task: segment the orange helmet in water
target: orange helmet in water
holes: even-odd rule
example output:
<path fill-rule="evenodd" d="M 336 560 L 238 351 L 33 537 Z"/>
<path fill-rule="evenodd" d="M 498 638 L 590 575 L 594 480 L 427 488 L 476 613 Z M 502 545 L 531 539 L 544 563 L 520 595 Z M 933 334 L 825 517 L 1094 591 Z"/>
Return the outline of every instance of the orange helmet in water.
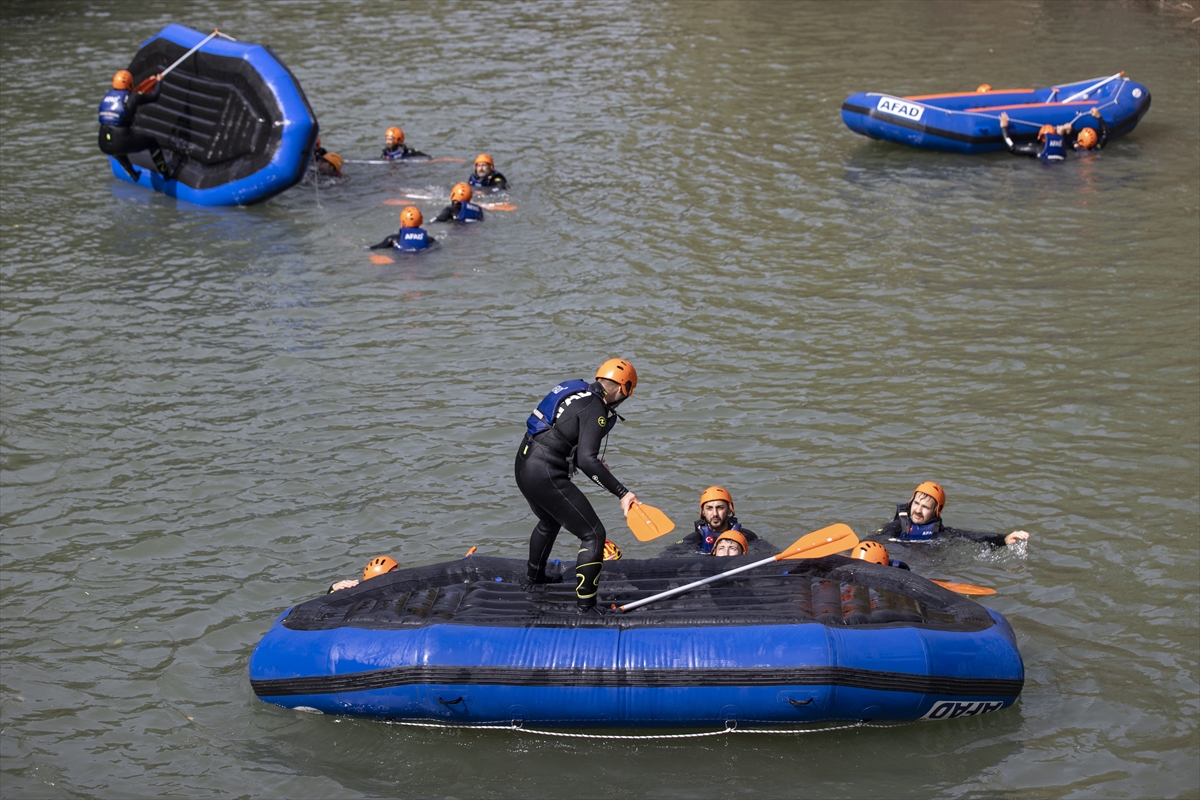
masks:
<path fill-rule="evenodd" d="M 1090 128 L 1083 128 L 1077 136 L 1077 143 L 1085 149 L 1090 149 L 1095 146 L 1098 141 L 1098 137 L 1094 129 Z"/>
<path fill-rule="evenodd" d="M 732 496 L 727 490 L 719 486 L 711 486 L 702 493 L 700 500 L 700 509 L 702 514 L 706 503 L 717 500 L 722 500 L 729 504 L 731 514 L 734 510 L 734 505 Z"/>
<path fill-rule="evenodd" d="M 745 537 L 740 531 L 730 530 L 722 533 L 718 536 L 714 545 L 714 554 L 716 549 L 716 544 L 723 540 L 728 540 L 736 542 L 739 546 L 741 550 L 741 555 L 745 555 L 748 551 L 748 543 Z"/>
<path fill-rule="evenodd" d="M 112 88 L 120 90 L 131 90 L 133 87 L 133 78 L 131 73 L 127 70 L 119 70 L 113 75 L 112 82 Z"/>
<path fill-rule="evenodd" d="M 637 374 L 632 364 L 623 359 L 609 359 L 599 366 L 595 378 L 604 378 L 620 384 L 626 397 L 631 395 L 637 384 Z"/>
<path fill-rule="evenodd" d="M 992 85 L 985 83 L 978 86 L 975 93 L 984 93 L 988 92 L 992 90 Z"/>
<path fill-rule="evenodd" d="M 890 563 L 890 559 L 886 549 L 882 544 L 874 541 L 864 541 L 856 545 L 851 552 L 851 558 L 859 559 L 886 566 Z"/>
<path fill-rule="evenodd" d="M 423 217 L 419 209 L 413 206 L 408 206 L 403 209 L 399 216 L 401 228 L 418 228 L 423 222 Z"/>
<path fill-rule="evenodd" d="M 477 156 L 474 161 L 474 165 L 477 165 L 481 163 L 486 163 L 489 167 L 494 169 L 494 162 L 491 156 L 485 153 L 482 153 Z"/>
<path fill-rule="evenodd" d="M 385 134 L 385 139 L 388 143 L 397 144 L 404 144 L 404 132 L 398 127 L 393 126 L 386 129 Z"/>
<path fill-rule="evenodd" d="M 1045 136 L 1048 134 L 1054 134 L 1056 130 L 1055 126 L 1050 124 L 1044 124 L 1039 130 L 1037 139 L 1040 141 L 1044 141 Z"/>
<path fill-rule="evenodd" d="M 937 505 L 937 514 L 940 515 L 945 505 L 946 499 L 946 495 L 942 487 L 934 481 L 926 481 L 919 484 L 914 491 L 913 496 L 910 500 L 910 505 L 917 493 L 922 493 L 928 495 L 936 501 Z"/>
<path fill-rule="evenodd" d="M 473 193 L 469 185 L 465 183 L 457 183 L 452 189 L 450 196 L 451 202 L 463 202 L 471 200 Z"/>
<path fill-rule="evenodd" d="M 372 559 L 366 566 L 363 571 L 363 580 L 367 580 L 374 577 L 387 573 L 399 567 L 398 562 L 390 557 L 385 556 L 381 556 Z"/>

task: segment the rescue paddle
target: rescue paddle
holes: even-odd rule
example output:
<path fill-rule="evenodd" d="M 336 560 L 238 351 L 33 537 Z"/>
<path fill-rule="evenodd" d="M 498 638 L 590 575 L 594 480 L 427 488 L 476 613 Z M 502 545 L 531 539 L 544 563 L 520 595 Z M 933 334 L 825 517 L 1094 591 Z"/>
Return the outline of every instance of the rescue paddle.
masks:
<path fill-rule="evenodd" d="M 842 523 L 838 523 L 805 535 L 777 555 L 706 578 L 618 607 L 622 613 L 661 599 L 672 597 L 703 585 L 780 560 L 802 558 L 816 558 L 830 555 L 847 550 L 858 544 L 859 539 L 849 526 Z"/>
<path fill-rule="evenodd" d="M 931 582 L 956 593 L 968 596 L 983 596 L 996 594 L 996 590 L 991 588 L 964 583 L 953 582 L 938 580 L 931 580 Z"/>
<path fill-rule="evenodd" d="M 159 74 L 150 76 L 139 83 L 135 90 L 139 93 L 145 93 L 151 91 L 157 82 L 161 81 L 165 76 L 173 70 L 210 40 L 219 35 L 219 31 L 215 28 L 213 33 L 208 36 Z"/>
<path fill-rule="evenodd" d="M 1121 71 L 1116 74 L 1098 82 L 1081 91 L 1077 92 L 1060 102 L 1064 104 L 1074 102 L 1082 98 L 1086 98 L 1089 93 L 1124 75 L 1124 71 Z"/>
<path fill-rule="evenodd" d="M 675 525 L 664 513 L 657 508 L 640 503 L 634 503 L 630 508 L 626 516 L 627 525 L 639 541 L 649 541 L 665 535 L 674 529 Z"/>

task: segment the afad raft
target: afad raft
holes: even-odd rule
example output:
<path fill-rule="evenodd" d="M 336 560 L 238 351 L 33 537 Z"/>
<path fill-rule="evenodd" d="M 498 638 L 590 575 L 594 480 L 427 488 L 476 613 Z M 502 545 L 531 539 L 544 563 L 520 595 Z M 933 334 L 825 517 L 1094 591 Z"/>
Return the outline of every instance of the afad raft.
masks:
<path fill-rule="evenodd" d="M 170 180 L 158 175 L 147 152 L 130 154 L 131 162 L 144 169 L 136 182 L 110 157 L 114 176 L 192 203 L 210 206 L 242 205 L 264 201 L 302 180 L 318 133 L 318 122 L 298 81 L 268 46 L 214 38 L 164 77 L 159 101 L 140 106 L 132 128 L 138 133 L 154 136 L 167 154 L 168 161 L 179 163 Z M 129 67 L 135 84 L 167 67 L 205 39 L 205 34 L 172 23 L 142 45 Z"/>
<path fill-rule="evenodd" d="M 1109 130 L 1109 139 L 1130 133 L 1150 108 L 1151 96 L 1146 86 L 1119 75 L 1038 89 L 1013 89 L 980 91 L 901 97 L 873 92 L 852 94 L 842 105 L 842 119 L 851 130 L 870 137 L 919 148 L 970 154 L 1006 149 L 999 123 L 1000 114 L 1005 111 L 1010 118 L 1010 134 L 1016 142 L 1034 141 L 1043 124 L 1061 125 L 1070 122 L 1076 130 L 1098 125 L 1090 114 L 1091 108 L 1098 108 Z"/>
<path fill-rule="evenodd" d="M 284 611 L 256 648 L 248 665 L 252 689 L 261 700 L 294 709 L 386 719 L 478 725 L 538 725 L 561 728 L 624 727 L 786 726 L 828 720 L 945 720 L 1000 710 L 1013 704 L 1024 686 L 1024 668 L 1011 627 L 1001 615 L 906 571 L 842 557 L 777 562 L 639 609 L 592 618 L 577 616 L 571 578 L 532 595 L 520 589 L 524 561 L 476 556 L 453 562 L 393 572 Z M 752 557 L 625 560 L 606 563 L 601 582 L 601 605 L 624 604 L 748 562 Z"/>

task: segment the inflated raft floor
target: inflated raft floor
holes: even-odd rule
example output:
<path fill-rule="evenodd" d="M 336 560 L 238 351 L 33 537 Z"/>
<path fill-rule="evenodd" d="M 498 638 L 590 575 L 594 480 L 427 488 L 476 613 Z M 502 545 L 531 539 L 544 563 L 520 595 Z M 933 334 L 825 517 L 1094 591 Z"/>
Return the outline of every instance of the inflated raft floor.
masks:
<path fill-rule="evenodd" d="M 841 557 L 777 562 L 626 613 L 577 616 L 572 577 L 529 593 L 519 586 L 526 566 L 521 560 L 474 556 L 457 561 L 394 572 L 301 604 L 281 615 L 254 652 L 250 664 L 251 686 L 259 698 L 279 705 L 327 713 L 472 724 L 525 723 L 565 727 L 624 726 L 702 726 L 737 721 L 782 724 L 838 719 L 947 719 L 999 710 L 1014 703 L 1023 686 L 1024 670 L 1011 628 L 1001 615 L 907 571 Z M 617 606 L 750 562 L 751 557 L 623 560 L 606 563 L 601 578 L 600 605 Z"/>
<path fill-rule="evenodd" d="M 148 152 L 132 153 L 129 160 L 143 170 L 138 184 L 196 204 L 216 206 L 259 203 L 302 180 L 318 133 L 318 122 L 298 81 L 269 46 L 213 38 L 165 77 L 158 102 L 141 105 L 134 120 L 133 131 L 156 138 L 174 171 L 169 181 L 157 173 Z M 203 33 L 172 23 L 144 43 L 128 67 L 136 84 L 166 67 L 204 39 Z M 114 159 L 110 159 L 115 177 L 134 182 Z"/>

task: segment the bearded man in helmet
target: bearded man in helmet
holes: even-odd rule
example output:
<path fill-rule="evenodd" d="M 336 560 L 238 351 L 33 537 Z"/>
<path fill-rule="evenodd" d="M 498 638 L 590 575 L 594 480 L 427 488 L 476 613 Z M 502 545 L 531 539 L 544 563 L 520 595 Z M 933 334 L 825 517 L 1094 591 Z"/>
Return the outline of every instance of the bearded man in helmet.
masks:
<path fill-rule="evenodd" d="M 594 382 L 573 379 L 556 385 L 531 414 L 515 460 L 516 484 L 539 521 L 531 536 L 525 588 L 531 592 L 549 581 L 544 570 L 559 531 L 564 527 L 581 541 L 575 567 L 577 607 L 579 614 L 601 613 L 597 606 L 598 582 L 604 558 L 606 530 L 584 493 L 570 481 L 576 469 L 620 499 L 624 515 L 638 499 L 610 471 L 600 455 L 601 444 L 620 418 L 615 409 L 630 396 L 637 384 L 637 370 L 625 359 L 608 359 L 597 370 Z"/>
<path fill-rule="evenodd" d="M 472 202 L 473 191 L 467 183 L 458 183 L 452 189 L 450 197 L 451 201 L 435 218 L 434 222 L 449 222 L 470 223 L 483 221 L 484 216 L 482 207 Z"/>
<path fill-rule="evenodd" d="M 742 526 L 734 514 L 734 501 L 730 493 L 722 486 L 710 486 L 702 492 L 699 503 L 700 517 L 694 523 L 693 531 L 664 550 L 659 557 L 689 556 L 698 554 L 714 555 L 717 541 L 725 532 L 739 533 L 743 543 L 733 536 L 733 541 L 743 544 L 742 554 L 748 552 L 750 544 L 760 539 L 754 532 Z"/>
<path fill-rule="evenodd" d="M 398 126 L 388 127 L 385 133 L 385 146 L 380 157 L 384 160 L 429 159 L 428 155 L 418 150 L 406 146 L 403 132 Z"/>
<path fill-rule="evenodd" d="M 127 70 L 119 70 L 113 75 L 112 88 L 104 96 L 98 110 L 99 133 L 98 144 L 101 151 L 117 160 L 135 182 L 139 179 L 141 173 L 130 162 L 127 154 L 148 150 L 158 172 L 164 177 L 169 177 L 168 168 L 162 151 L 156 139 L 148 135 L 135 133 L 132 128 L 138 107 L 143 104 L 157 102 L 161 92 L 161 82 L 155 79 L 152 90 L 145 94 L 134 90 L 132 74 Z"/>
<path fill-rule="evenodd" d="M 508 188 L 507 180 L 503 174 L 495 170 L 494 162 L 491 156 L 485 153 L 481 153 L 475 159 L 472 173 L 467 182 L 472 187 L 478 189 L 485 189 L 489 192 L 503 191 Z"/>
<path fill-rule="evenodd" d="M 942 522 L 941 515 L 946 503 L 946 494 L 940 485 L 932 481 L 925 481 L 918 485 L 907 503 L 897 504 L 895 517 L 876 531 L 873 538 L 902 542 L 924 542 L 951 537 L 965 538 L 995 547 L 1012 546 L 1029 539 L 1031 534 L 1020 529 L 1007 534 L 982 533 L 946 527 Z"/>

